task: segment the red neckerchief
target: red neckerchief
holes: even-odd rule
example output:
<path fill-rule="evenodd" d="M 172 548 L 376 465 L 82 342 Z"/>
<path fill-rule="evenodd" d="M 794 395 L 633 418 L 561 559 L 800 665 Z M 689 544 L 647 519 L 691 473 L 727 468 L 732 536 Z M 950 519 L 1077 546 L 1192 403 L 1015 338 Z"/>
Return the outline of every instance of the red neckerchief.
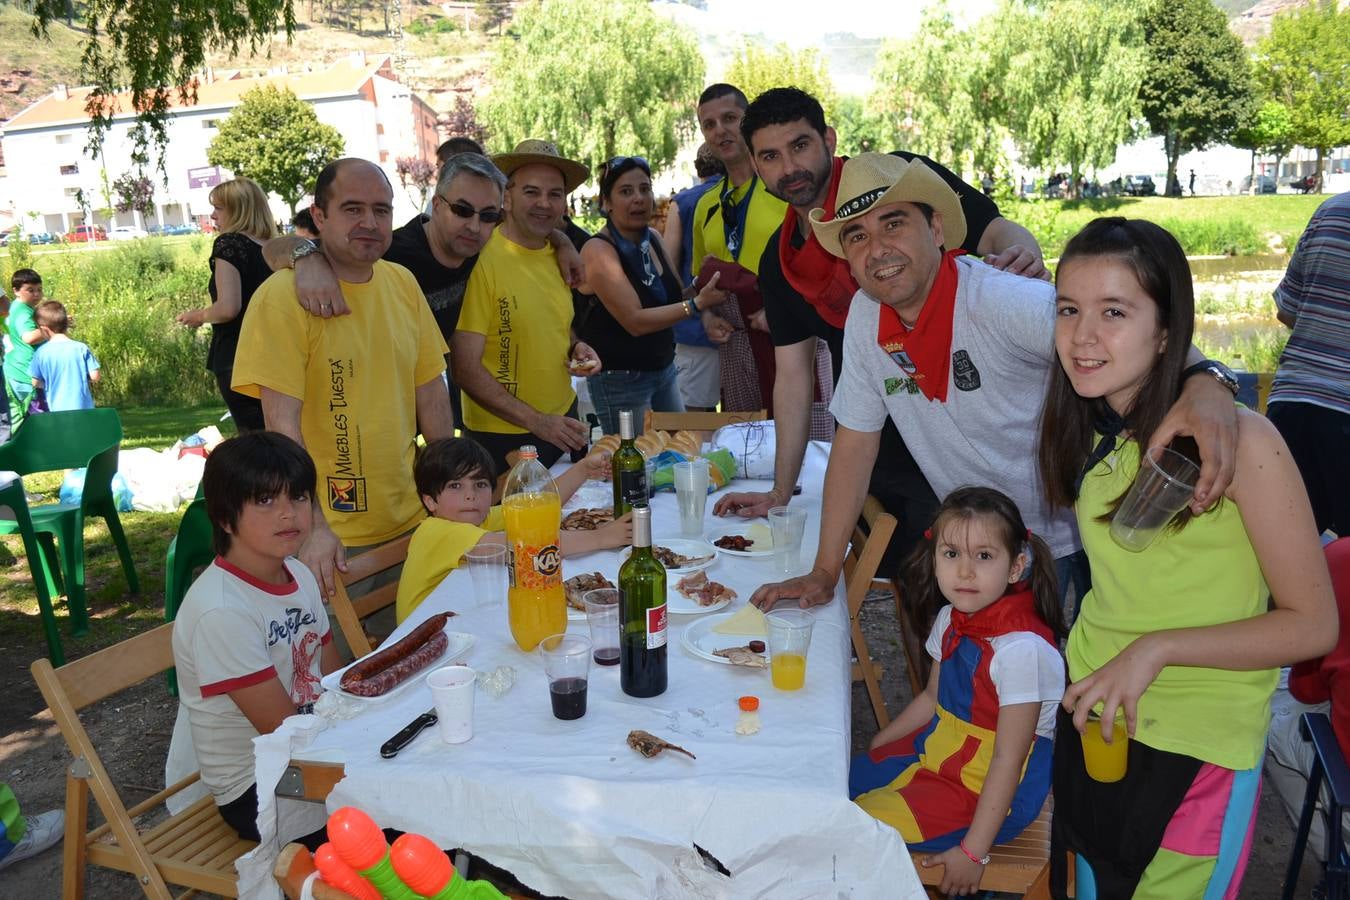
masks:
<path fill-rule="evenodd" d="M 913 329 L 905 327 L 897 312 L 890 306 L 879 304 L 880 310 L 877 343 L 907 376 L 911 377 L 921 392 L 930 400 L 947 401 L 955 302 L 958 280 L 955 258 L 966 251 L 955 249 L 944 253 L 933 285 Z"/>
<path fill-rule="evenodd" d="M 942 656 L 944 660 L 953 653 L 962 636 L 986 641 L 999 636 L 1015 632 L 1031 632 L 1041 637 L 1054 646 L 1056 637 L 1035 609 L 1034 597 L 1027 583 L 1023 581 L 1014 585 L 997 601 L 973 614 L 968 614 L 952 607 L 949 626 L 943 639 Z"/>
<path fill-rule="evenodd" d="M 787 281 L 816 311 L 824 321 L 836 328 L 843 328 L 851 300 L 858 286 L 852 277 L 847 261 L 827 252 L 819 243 L 813 231 L 809 231 L 804 245 L 799 249 L 792 246 L 792 237 L 798 225 L 797 213 L 789 206 L 780 234 L 779 253 L 782 270 Z M 825 211 L 832 217 L 836 206 L 838 189 L 844 160 L 837 156 L 833 161 L 830 186 L 824 205 Z"/>

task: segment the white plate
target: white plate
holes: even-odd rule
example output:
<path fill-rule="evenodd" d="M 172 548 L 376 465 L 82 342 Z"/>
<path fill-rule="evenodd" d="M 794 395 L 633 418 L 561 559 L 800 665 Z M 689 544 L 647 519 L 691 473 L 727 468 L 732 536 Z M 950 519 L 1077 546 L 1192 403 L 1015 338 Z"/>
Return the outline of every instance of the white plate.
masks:
<path fill-rule="evenodd" d="M 652 544 L 664 547 L 678 554 L 689 557 L 707 557 L 703 560 L 681 568 L 666 568 L 667 573 L 671 575 L 683 576 L 709 567 L 714 564 L 719 549 L 702 540 L 671 538 L 669 539 L 654 539 Z M 631 546 L 620 551 L 620 564 L 628 559 L 631 553 Z"/>
<path fill-rule="evenodd" d="M 694 656 L 719 664 L 732 665 L 728 659 L 714 655 L 713 651 L 736 646 L 745 646 L 752 638 L 745 635 L 720 634 L 714 631 L 714 627 L 731 618 L 733 614 L 729 613 L 695 620 L 683 632 L 682 643 L 686 650 Z M 757 671 L 753 667 L 737 666 L 752 671 Z M 768 673 L 768 666 L 762 670 Z"/>
<path fill-rule="evenodd" d="M 709 531 L 705 536 L 707 543 L 714 545 L 718 553 L 724 554 L 735 557 L 756 558 L 763 558 L 773 555 L 773 546 L 763 549 L 753 549 L 744 551 L 732 550 L 715 546 L 715 541 L 727 535 L 738 535 L 748 538 L 748 531 L 752 523 L 747 522 L 736 524 L 724 525 Z M 757 542 L 751 546 L 759 546 Z"/>
<path fill-rule="evenodd" d="M 326 690 L 333 691 L 343 698 L 370 703 L 381 703 L 403 692 L 412 685 L 421 683 L 429 673 L 436 668 L 453 662 L 466 654 L 476 641 L 474 635 L 450 630 L 447 622 L 445 633 L 448 639 L 447 649 L 442 655 L 409 678 L 385 694 L 373 697 L 367 697 L 351 693 L 341 688 L 340 680 L 342 675 L 350 666 L 332 672 L 321 679 L 321 686 Z"/>
<path fill-rule="evenodd" d="M 669 614 L 686 615 L 702 615 L 722 609 L 732 602 L 733 597 L 726 597 L 715 603 L 705 606 L 700 605 L 697 601 L 690 599 L 679 593 L 676 587 L 679 577 L 668 580 L 667 588 L 667 609 Z"/>

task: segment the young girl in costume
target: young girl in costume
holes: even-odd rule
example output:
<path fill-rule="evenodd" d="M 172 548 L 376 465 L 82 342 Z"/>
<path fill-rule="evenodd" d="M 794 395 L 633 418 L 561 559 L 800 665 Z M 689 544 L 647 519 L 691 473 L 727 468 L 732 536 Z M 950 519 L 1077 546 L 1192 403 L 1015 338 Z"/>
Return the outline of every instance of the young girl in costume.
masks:
<path fill-rule="evenodd" d="M 1139 471 L 1142 449 L 1135 436 L 1152 434 L 1180 390 L 1193 324 L 1193 290 L 1187 260 L 1170 233 L 1147 221 L 1105 218 L 1090 223 L 1068 243 L 1058 265 L 1055 345 L 1061 366 L 1052 373 L 1042 421 L 1039 466 L 1049 502 L 1074 508 L 1093 579 L 1066 645 L 1070 679 L 1059 718 L 1054 772 L 1056 845 L 1077 851 L 1077 897 L 1163 898 L 1236 897 L 1254 826 L 1269 707 L 1279 666 L 1323 654 L 1336 643 L 1337 617 L 1329 577 L 1303 483 L 1283 441 L 1265 418 L 1240 409 L 1235 477 L 1219 503 L 1198 517 L 1185 510 L 1142 552 L 1123 550 L 1108 534 L 1112 518 Z M 1085 772 L 1079 733 L 1096 726 L 1108 737 L 1119 712 L 1131 737 L 1126 776 L 1117 783 L 1095 783 Z M 1102 724 L 1087 720 L 1096 709 Z"/>
<path fill-rule="evenodd" d="M 896 828 L 912 850 L 933 851 L 922 864 L 945 866 L 943 892 L 967 894 L 977 889 L 990 848 L 1019 834 L 1039 813 L 1049 789 L 1055 712 L 1064 688 L 1064 666 L 1056 644 L 1063 631 L 1052 552 L 1041 538 L 1029 533 L 1013 500 L 993 488 L 967 487 L 952 491 L 906 564 L 905 580 L 920 609 L 940 607 L 926 649 L 936 661 L 925 689 L 872 741 L 870 751 L 854 758 L 850 773 L 850 794 L 865 811 Z"/>

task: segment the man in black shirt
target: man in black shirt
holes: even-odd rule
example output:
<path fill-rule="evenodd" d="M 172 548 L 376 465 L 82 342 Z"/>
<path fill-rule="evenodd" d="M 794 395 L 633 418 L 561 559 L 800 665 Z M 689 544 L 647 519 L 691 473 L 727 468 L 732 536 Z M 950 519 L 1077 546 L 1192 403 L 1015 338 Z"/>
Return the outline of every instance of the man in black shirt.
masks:
<path fill-rule="evenodd" d="M 816 207 L 832 212 L 843 159 L 835 157 L 835 130 L 826 125 L 820 103 L 796 88 L 776 88 L 759 95 L 746 111 L 741 130 L 765 189 L 790 205 L 783 227 L 770 239 L 759 264 L 759 279 L 777 364 L 774 392 L 776 434 L 775 487 L 769 492 L 733 492 L 722 497 L 715 506 L 716 515 L 763 516 L 770 507 L 788 504 L 801 468 L 809 424 L 815 339 L 825 340 L 832 351 L 835 382 L 842 366 L 844 317 L 857 286 L 849 272 L 819 246 L 811 232 L 808 215 Z M 898 150 L 895 155 L 923 160 L 957 192 L 969 227 L 963 249 L 983 256 L 988 264 L 1031 277 L 1048 278 L 1038 243 L 1026 229 L 1000 216 L 995 202 L 948 170 L 923 156 Z M 901 523 L 882 566 L 888 573 L 931 520 L 938 500 L 888 419 L 869 490 Z"/>

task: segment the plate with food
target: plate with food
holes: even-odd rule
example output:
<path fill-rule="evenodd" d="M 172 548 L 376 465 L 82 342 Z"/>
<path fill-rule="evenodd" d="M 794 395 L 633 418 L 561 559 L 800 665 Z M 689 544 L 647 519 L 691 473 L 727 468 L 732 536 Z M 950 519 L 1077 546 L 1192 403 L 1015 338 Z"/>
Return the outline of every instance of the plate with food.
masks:
<path fill-rule="evenodd" d="M 602 508 L 579 508 L 567 514 L 562 520 L 560 529 L 568 531 L 592 531 L 613 521 L 614 519 L 612 506 Z"/>
<path fill-rule="evenodd" d="M 673 538 L 653 540 L 653 555 L 662 563 L 668 574 L 680 576 L 706 569 L 715 562 L 717 551 L 713 546 L 702 540 L 680 539 Z M 624 548 L 620 554 L 621 560 L 627 560 L 631 552 L 631 548 Z"/>
<path fill-rule="evenodd" d="M 474 644 L 476 638 L 471 634 L 449 630 L 448 622 L 453 613 L 442 613 L 428 619 L 403 638 L 323 677 L 320 682 L 322 687 L 344 698 L 370 703 L 383 702 L 405 691 L 411 685 L 421 683 L 427 674 L 437 667 L 449 664 L 463 657 Z"/>
<path fill-rule="evenodd" d="M 691 615 L 700 615 L 722 609 L 738 596 L 736 591 L 720 583 L 709 579 L 706 571 L 700 570 L 679 578 L 667 580 L 667 609 L 670 614 Z"/>
<path fill-rule="evenodd" d="M 599 571 L 579 574 L 566 579 L 563 584 L 567 607 L 568 620 L 573 621 L 586 621 L 586 613 L 583 600 L 586 593 L 592 590 L 617 586 Z"/>
<path fill-rule="evenodd" d="M 683 631 L 682 642 L 686 650 L 696 657 L 719 664 L 768 669 L 770 661 L 765 640 L 761 637 L 755 637 L 740 633 L 733 634 L 719 631 L 718 627 L 741 616 L 737 613 L 711 616 L 696 620 Z"/>
<path fill-rule="evenodd" d="M 772 555 L 773 551 L 772 533 L 768 525 L 763 523 L 747 523 L 741 522 L 724 525 L 714 529 L 706 535 L 706 540 L 722 553 L 732 556 L 760 558 Z"/>

